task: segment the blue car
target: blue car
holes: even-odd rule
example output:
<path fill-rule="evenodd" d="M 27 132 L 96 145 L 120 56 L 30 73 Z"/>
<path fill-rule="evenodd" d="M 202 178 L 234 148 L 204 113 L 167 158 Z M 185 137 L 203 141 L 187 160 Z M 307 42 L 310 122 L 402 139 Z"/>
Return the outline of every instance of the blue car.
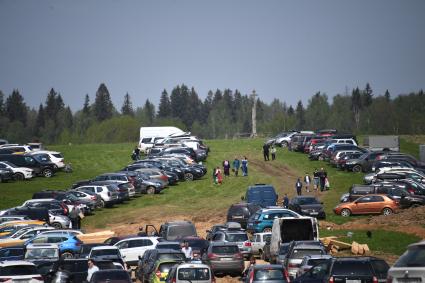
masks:
<path fill-rule="evenodd" d="M 290 217 L 300 217 L 300 215 L 292 210 L 281 208 L 265 208 L 259 210 L 248 219 L 247 230 L 252 233 L 268 232 L 272 231 L 273 222 L 275 218 Z"/>
<path fill-rule="evenodd" d="M 25 246 L 29 244 L 36 243 L 49 243 L 58 244 L 60 253 L 62 258 L 73 258 L 75 255 L 80 253 L 81 245 L 82 247 L 83 242 L 74 235 L 66 233 L 53 233 L 49 234 L 41 234 L 34 237 L 30 239 L 25 242 Z"/>

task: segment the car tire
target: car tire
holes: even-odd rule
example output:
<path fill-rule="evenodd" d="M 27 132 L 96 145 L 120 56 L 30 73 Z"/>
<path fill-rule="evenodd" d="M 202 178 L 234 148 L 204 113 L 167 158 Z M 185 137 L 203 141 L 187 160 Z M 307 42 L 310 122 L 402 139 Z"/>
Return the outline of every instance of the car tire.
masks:
<path fill-rule="evenodd" d="M 74 258 L 74 254 L 73 253 L 69 251 L 65 251 L 63 254 L 62 252 L 61 259 L 70 259 Z"/>
<path fill-rule="evenodd" d="M 351 211 L 349 209 L 345 208 L 343 210 L 342 208 L 340 215 L 344 217 L 349 217 L 351 215 Z"/>
<path fill-rule="evenodd" d="M 53 176 L 53 171 L 51 169 L 47 168 L 48 169 L 44 169 L 42 172 L 43 176 L 47 178 L 49 178 Z"/>
<path fill-rule="evenodd" d="M 271 227 L 268 227 L 264 228 L 262 232 L 264 233 L 271 232 L 272 232 L 272 228 Z"/>
<path fill-rule="evenodd" d="M 281 144 L 281 147 L 288 147 L 288 145 L 289 145 L 287 141 L 283 141 Z"/>
<path fill-rule="evenodd" d="M 393 214 L 393 210 L 390 208 L 385 208 L 382 210 L 382 214 L 385 216 L 388 216 L 392 214 Z"/>
<path fill-rule="evenodd" d="M 105 202 L 102 200 L 101 200 L 99 205 L 98 208 L 103 209 L 105 206 Z"/>
<path fill-rule="evenodd" d="M 188 181 L 193 181 L 194 177 L 192 173 L 185 173 L 185 180 Z"/>
<path fill-rule="evenodd" d="M 58 229 L 62 229 L 63 228 L 61 224 L 58 222 L 54 222 L 50 224 L 53 228 Z"/>
<path fill-rule="evenodd" d="M 19 173 L 15 173 L 14 175 L 14 179 L 18 181 L 22 181 L 26 179 L 25 178 L 24 174 L 17 172 Z"/>
<path fill-rule="evenodd" d="M 360 165 L 355 165 L 352 169 L 353 172 L 358 173 L 362 172 L 362 166 Z"/>
<path fill-rule="evenodd" d="M 148 188 L 147 186 L 146 193 L 149 194 L 155 194 L 155 188 L 153 186 L 149 186 Z"/>

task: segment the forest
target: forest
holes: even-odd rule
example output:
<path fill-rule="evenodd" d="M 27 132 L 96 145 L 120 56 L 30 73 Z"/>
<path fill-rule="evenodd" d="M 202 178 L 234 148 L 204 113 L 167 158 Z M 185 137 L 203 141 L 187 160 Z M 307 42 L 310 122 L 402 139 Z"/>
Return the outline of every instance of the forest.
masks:
<path fill-rule="evenodd" d="M 148 98 L 142 106 L 134 106 L 130 94 L 125 94 L 123 105 L 117 108 L 112 102 L 107 86 L 102 82 L 95 93 L 93 103 L 88 94 L 81 97 L 82 108 L 74 113 L 64 102 L 61 94 L 52 88 L 47 94 L 45 102 L 40 104 L 38 109 L 31 108 L 25 102 L 23 95 L 16 89 L 7 96 L 0 90 L 0 137 L 14 143 L 23 143 L 33 141 L 38 141 L 49 144 L 138 142 L 139 133 L 138 129 L 142 126 L 175 126 L 206 139 L 229 138 L 244 136 L 251 132 L 251 112 L 253 100 L 249 94 L 241 94 L 238 90 L 224 89 L 210 90 L 204 99 L 200 98 L 194 87 L 190 88 L 184 84 L 175 86 L 169 93 L 164 89 L 160 95 L 159 104 L 157 108 Z M 342 94 L 336 94 L 331 98 L 325 93 L 317 92 L 310 97 L 305 106 L 300 99 L 294 107 L 277 98 L 268 103 L 257 97 L 257 133 L 262 136 L 270 136 L 286 130 L 314 130 L 326 128 L 333 128 L 344 133 L 367 134 L 417 134 L 425 132 L 425 96 L 423 90 L 406 94 L 391 95 L 388 90 L 383 94 L 374 93 L 372 88 L 368 82 L 364 88 L 357 87 Z"/>

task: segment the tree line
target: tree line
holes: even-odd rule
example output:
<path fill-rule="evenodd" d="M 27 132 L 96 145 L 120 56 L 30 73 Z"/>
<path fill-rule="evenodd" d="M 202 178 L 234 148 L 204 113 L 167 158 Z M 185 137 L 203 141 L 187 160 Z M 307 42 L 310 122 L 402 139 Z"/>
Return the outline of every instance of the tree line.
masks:
<path fill-rule="evenodd" d="M 86 93 L 82 108 L 74 113 L 65 104 L 60 94 L 53 87 L 47 94 L 46 101 L 36 109 L 28 107 L 19 91 L 15 89 L 7 97 L 0 90 L 0 138 L 4 138 L 12 142 L 40 141 L 47 144 L 58 143 L 134 142 L 138 140 L 140 126 L 176 126 L 206 139 L 223 138 L 231 138 L 239 134 L 251 132 L 251 112 L 253 101 L 250 96 L 231 89 L 209 91 L 202 101 L 195 89 L 182 84 L 174 87 L 169 94 L 165 88 L 160 95 L 158 108 L 147 98 L 143 106 L 135 107 L 128 93 L 124 95 L 124 102 L 120 109 L 116 108 L 112 102 L 110 93 L 105 84 L 101 83 L 95 95 L 94 101 L 90 102 L 90 96 Z M 357 87 L 343 94 L 337 94 L 330 100 L 327 94 L 318 92 L 311 96 L 305 107 L 300 99 L 295 107 L 275 98 L 270 104 L 257 99 L 257 133 L 269 135 L 292 129 L 305 129 L 314 130 L 326 128 L 333 128 L 345 133 L 380 134 L 420 134 L 425 132 L 425 98 L 423 90 L 408 94 L 398 95 L 393 98 L 387 90 L 384 94 L 375 94 L 369 83 L 363 88 Z"/>

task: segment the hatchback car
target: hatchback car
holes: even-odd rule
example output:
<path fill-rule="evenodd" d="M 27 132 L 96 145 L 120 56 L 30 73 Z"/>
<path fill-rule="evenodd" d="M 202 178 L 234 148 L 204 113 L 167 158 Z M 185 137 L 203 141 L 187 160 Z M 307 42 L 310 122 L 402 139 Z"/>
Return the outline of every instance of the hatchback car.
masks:
<path fill-rule="evenodd" d="M 204 264 L 194 263 L 186 263 L 184 264 L 176 265 L 170 270 L 165 283 L 184 283 L 188 282 L 197 283 L 216 283 L 215 278 L 210 266 Z"/>
<path fill-rule="evenodd" d="M 237 245 L 233 243 L 219 242 L 212 242 L 203 257 L 203 262 L 207 263 L 212 269 L 215 274 L 221 273 L 228 274 L 232 274 L 239 275 L 243 273 L 244 267 L 244 258 Z"/>
<path fill-rule="evenodd" d="M 242 228 L 246 228 L 248 220 L 250 217 L 252 215 L 261 208 L 260 206 L 256 204 L 246 203 L 238 203 L 236 204 L 232 204 L 228 210 L 227 215 L 227 221 L 230 222 L 237 222 L 241 224 Z"/>
<path fill-rule="evenodd" d="M 242 280 L 247 283 L 285 283 L 289 283 L 290 281 L 288 274 L 285 268 L 281 265 L 276 264 L 274 265 L 256 264 L 251 266 L 247 272 L 247 276 Z"/>
<path fill-rule="evenodd" d="M 250 257 L 252 253 L 252 245 L 246 232 L 245 231 L 235 230 L 226 230 L 224 231 L 219 231 L 214 234 L 212 238 L 213 243 L 214 242 L 224 242 L 236 244 L 242 254 L 246 259 Z"/>
<path fill-rule="evenodd" d="M 293 198 L 292 198 L 289 203 L 289 209 L 290 209 L 302 215 L 307 216 L 315 217 L 319 219 L 325 219 L 326 215 L 324 210 L 323 203 L 319 201 L 316 197 L 312 196 L 297 196 Z"/>
<path fill-rule="evenodd" d="M 390 215 L 398 210 L 398 205 L 396 201 L 384 195 L 369 195 L 362 197 L 353 202 L 342 203 L 335 207 L 333 210 L 335 214 L 347 217 L 351 215 L 362 214 L 377 214 Z"/>
<path fill-rule="evenodd" d="M 409 245 L 406 251 L 395 263 L 388 271 L 388 277 L 387 282 L 390 283 L 420 282 L 425 282 L 425 240 L 417 243 Z"/>
<path fill-rule="evenodd" d="M 39 283 L 43 283 L 44 279 L 37 270 L 36 266 L 32 263 L 25 261 L 5 261 L 0 263 L 0 282 L 20 282 Z"/>

